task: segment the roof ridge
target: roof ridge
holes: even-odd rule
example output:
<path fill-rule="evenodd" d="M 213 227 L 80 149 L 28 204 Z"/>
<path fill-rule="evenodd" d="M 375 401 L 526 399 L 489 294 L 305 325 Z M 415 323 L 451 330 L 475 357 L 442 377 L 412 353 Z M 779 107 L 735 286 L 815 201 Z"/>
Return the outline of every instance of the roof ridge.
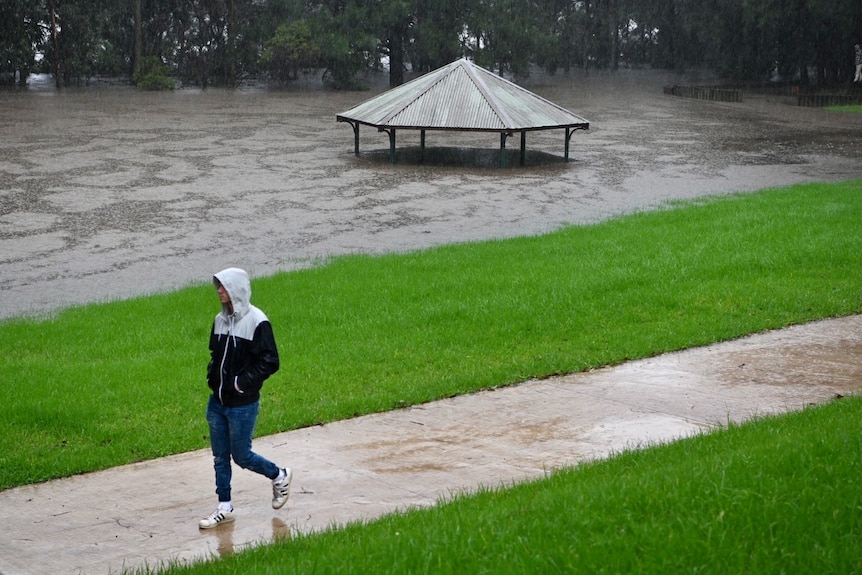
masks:
<path fill-rule="evenodd" d="M 380 123 L 385 124 L 404 110 L 409 107 L 420 99 L 449 75 L 448 68 L 453 68 L 461 61 L 459 60 L 428 74 L 418 77 L 413 81 L 424 79 L 429 82 L 427 86 L 406 104 L 402 108 L 393 110 L 383 117 Z M 403 87 L 408 84 L 402 84 Z"/>
<path fill-rule="evenodd" d="M 466 66 L 462 65 L 468 75 L 477 87 L 485 100 L 491 107 L 494 112 L 505 126 L 510 129 L 516 128 L 514 122 L 488 87 L 485 81 L 479 75 L 476 68 L 486 72 L 483 68 L 480 68 L 465 58 L 463 58 L 455 63 L 461 64 L 463 62 Z"/>

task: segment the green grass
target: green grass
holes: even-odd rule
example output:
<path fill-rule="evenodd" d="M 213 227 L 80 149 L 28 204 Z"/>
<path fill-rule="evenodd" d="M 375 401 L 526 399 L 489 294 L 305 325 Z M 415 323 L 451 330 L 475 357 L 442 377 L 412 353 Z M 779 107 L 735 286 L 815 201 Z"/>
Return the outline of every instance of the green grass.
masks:
<path fill-rule="evenodd" d="M 827 106 L 826 109 L 833 111 L 846 112 L 860 114 L 862 114 L 862 105 L 846 105 L 842 106 Z"/>
<path fill-rule="evenodd" d="M 615 363 L 825 317 L 859 313 L 862 308 L 862 180 L 830 185 L 811 185 L 674 204 L 665 210 L 632 215 L 597 225 L 567 228 L 545 236 L 447 246 L 406 254 L 337 257 L 314 268 L 253 280 L 254 302 L 270 314 L 284 365 L 266 384 L 258 433 L 262 435 L 546 376 Z M 205 421 L 207 337 L 218 302 L 208 277 L 200 285 L 162 295 L 70 309 L 47 319 L 14 319 L 0 323 L 4 400 L 0 404 L 0 489 L 206 447 Z"/>
<path fill-rule="evenodd" d="M 356 523 L 316 534 L 296 536 L 218 560 L 191 566 L 175 565 L 166 572 L 175 575 L 306 573 L 346 574 L 361 573 L 414 574 L 426 573 L 515 574 L 584 573 L 703 574 L 785 574 L 858 573 L 862 565 L 862 495 L 859 485 L 862 398 L 849 398 L 784 416 L 766 418 L 646 450 L 625 452 L 609 459 L 557 472 L 546 478 L 508 488 L 487 489 L 475 495 L 462 495 L 432 508 L 392 514 L 367 523 Z"/>

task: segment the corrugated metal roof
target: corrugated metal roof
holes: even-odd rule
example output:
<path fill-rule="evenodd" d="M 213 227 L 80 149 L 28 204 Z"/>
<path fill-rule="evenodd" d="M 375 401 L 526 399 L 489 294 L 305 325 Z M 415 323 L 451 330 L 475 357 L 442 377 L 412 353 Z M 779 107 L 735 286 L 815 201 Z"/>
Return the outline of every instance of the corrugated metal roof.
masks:
<path fill-rule="evenodd" d="M 461 59 L 368 100 L 338 115 L 336 120 L 355 122 L 385 129 L 473 130 L 478 131 L 511 132 L 572 127 L 580 129 L 588 129 L 589 121 L 465 59 Z"/>

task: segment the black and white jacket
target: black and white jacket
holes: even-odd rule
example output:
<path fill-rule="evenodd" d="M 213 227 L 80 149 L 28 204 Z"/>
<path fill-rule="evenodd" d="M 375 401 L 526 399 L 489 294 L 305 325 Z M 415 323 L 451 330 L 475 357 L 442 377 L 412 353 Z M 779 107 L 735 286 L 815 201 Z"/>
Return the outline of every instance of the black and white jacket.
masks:
<path fill-rule="evenodd" d="M 212 327 L 209 346 L 211 357 L 207 372 L 208 385 L 219 402 L 228 407 L 247 405 L 259 400 L 263 382 L 279 369 L 279 357 L 271 324 L 264 312 L 250 303 L 251 289 L 249 277 L 244 270 L 237 268 L 228 268 L 214 275 L 213 281 L 217 288 L 221 283 L 230 297 L 231 305 L 223 303 L 222 310 L 216 316 Z"/>

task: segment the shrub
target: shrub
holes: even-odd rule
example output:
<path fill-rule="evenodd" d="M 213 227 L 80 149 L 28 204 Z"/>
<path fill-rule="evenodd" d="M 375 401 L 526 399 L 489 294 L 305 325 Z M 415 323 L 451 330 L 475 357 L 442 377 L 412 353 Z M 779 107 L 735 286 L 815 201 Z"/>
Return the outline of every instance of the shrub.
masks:
<path fill-rule="evenodd" d="M 141 90 L 157 91 L 162 90 L 173 90 L 175 87 L 175 80 L 169 77 L 170 68 L 161 62 L 159 58 L 155 56 L 149 56 L 142 59 L 140 67 L 133 75 L 133 80 L 137 87 Z"/>

